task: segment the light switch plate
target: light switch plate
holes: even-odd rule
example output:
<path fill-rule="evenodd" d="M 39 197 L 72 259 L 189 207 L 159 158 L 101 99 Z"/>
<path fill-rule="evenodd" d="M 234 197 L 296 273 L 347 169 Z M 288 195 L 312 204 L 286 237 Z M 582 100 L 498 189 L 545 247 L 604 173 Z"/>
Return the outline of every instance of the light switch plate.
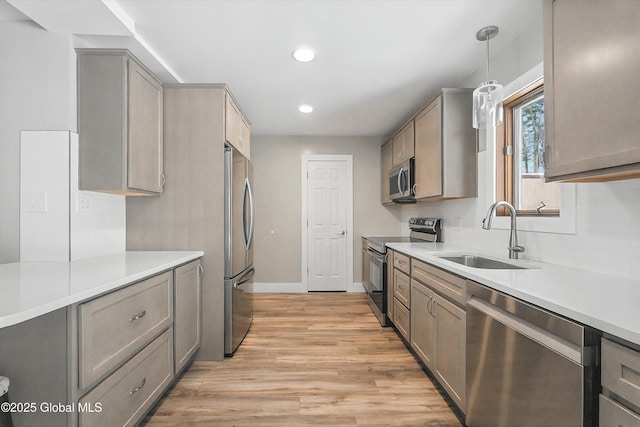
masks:
<path fill-rule="evenodd" d="M 32 192 L 26 193 L 23 207 L 24 211 L 30 213 L 47 213 L 47 196 L 48 196 L 46 192 Z"/>

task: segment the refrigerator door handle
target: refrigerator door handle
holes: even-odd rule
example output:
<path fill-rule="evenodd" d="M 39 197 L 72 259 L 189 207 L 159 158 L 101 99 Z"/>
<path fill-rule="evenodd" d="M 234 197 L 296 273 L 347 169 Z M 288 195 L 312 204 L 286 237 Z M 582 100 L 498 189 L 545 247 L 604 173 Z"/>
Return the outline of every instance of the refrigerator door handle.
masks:
<path fill-rule="evenodd" d="M 241 286 L 241 285 L 246 283 L 252 281 L 254 276 L 255 276 L 255 268 L 251 268 L 244 276 L 242 279 L 237 282 L 235 282 L 233 286 L 236 287 Z"/>
<path fill-rule="evenodd" d="M 243 190 L 243 201 L 242 224 L 243 238 L 244 242 L 245 250 L 248 250 L 250 242 L 250 235 L 249 237 L 250 230 L 248 230 L 247 218 L 246 214 L 247 210 L 247 195 L 251 193 L 249 193 L 249 181 L 245 178 Z"/>
<path fill-rule="evenodd" d="M 248 191 L 250 207 L 250 223 L 248 240 L 247 245 L 247 251 L 251 245 L 253 240 L 254 228 L 255 211 L 254 206 L 253 193 L 251 185 L 248 178 L 246 182 Z"/>

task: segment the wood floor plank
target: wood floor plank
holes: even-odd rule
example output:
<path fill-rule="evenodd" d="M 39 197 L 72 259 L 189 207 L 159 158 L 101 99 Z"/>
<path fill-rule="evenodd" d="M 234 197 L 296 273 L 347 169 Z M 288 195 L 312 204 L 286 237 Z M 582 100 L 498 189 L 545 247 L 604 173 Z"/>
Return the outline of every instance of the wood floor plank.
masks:
<path fill-rule="evenodd" d="M 222 362 L 195 362 L 145 421 L 148 427 L 181 426 L 413 426 L 456 427 L 461 425 L 449 405 L 392 328 L 382 328 L 368 308 L 364 293 L 311 293 L 307 294 L 255 294 L 254 320 L 250 332 L 234 356 Z"/>

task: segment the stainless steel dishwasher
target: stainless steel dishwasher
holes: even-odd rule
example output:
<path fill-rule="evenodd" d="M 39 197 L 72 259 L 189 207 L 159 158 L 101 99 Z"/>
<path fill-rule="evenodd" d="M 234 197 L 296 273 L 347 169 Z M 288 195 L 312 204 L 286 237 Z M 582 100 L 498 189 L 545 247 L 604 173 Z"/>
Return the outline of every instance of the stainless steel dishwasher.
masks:
<path fill-rule="evenodd" d="M 478 284 L 469 281 L 467 285 L 468 294 L 466 339 L 467 359 L 467 409 L 464 420 L 469 427 L 556 426 L 597 426 L 597 400 L 599 385 L 598 352 L 598 332 L 594 329 L 584 326 Z"/>

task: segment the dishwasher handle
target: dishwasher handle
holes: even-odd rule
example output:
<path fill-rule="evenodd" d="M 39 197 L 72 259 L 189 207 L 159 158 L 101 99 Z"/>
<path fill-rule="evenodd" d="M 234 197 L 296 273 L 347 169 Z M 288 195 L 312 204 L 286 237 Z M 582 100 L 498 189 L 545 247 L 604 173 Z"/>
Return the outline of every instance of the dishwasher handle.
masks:
<path fill-rule="evenodd" d="M 481 299 L 471 296 L 467 303 L 467 308 L 471 307 L 499 322 L 511 329 L 566 358 L 574 362 L 583 366 L 588 366 L 592 361 L 592 357 L 584 357 L 581 347 L 550 333 L 549 332 L 499 308 Z"/>

